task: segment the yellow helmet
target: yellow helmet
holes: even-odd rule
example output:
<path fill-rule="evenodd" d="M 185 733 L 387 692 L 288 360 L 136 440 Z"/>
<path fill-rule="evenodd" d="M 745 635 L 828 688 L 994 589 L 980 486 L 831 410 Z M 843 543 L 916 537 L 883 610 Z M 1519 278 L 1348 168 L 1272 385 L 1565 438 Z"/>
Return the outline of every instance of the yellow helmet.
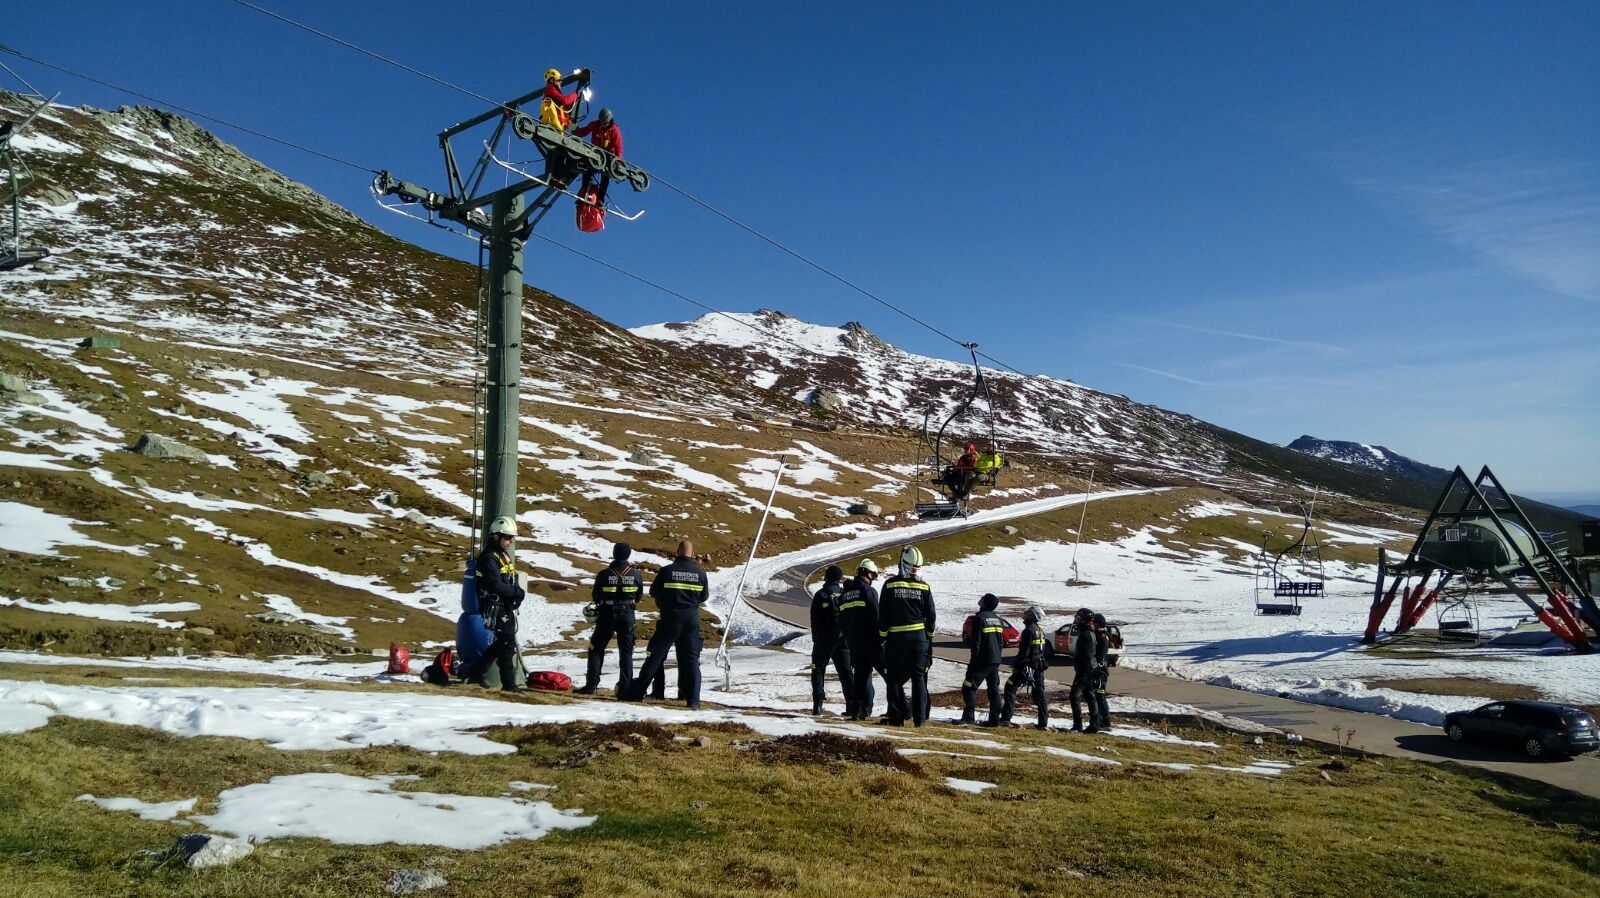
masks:
<path fill-rule="evenodd" d="M 559 81 L 562 77 L 562 73 L 557 69 L 551 68 L 546 70 L 545 77 L 547 81 L 554 79 Z"/>

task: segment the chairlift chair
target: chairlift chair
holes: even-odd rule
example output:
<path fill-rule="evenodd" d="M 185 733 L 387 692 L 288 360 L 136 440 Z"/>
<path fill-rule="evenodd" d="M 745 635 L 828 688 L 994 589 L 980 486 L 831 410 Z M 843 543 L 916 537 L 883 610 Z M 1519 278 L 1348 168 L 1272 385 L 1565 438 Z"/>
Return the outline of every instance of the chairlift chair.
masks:
<path fill-rule="evenodd" d="M 1280 551 L 1272 553 L 1269 548 L 1270 536 L 1264 536 L 1261 550 L 1257 557 L 1254 597 L 1256 613 L 1263 615 L 1298 616 L 1302 613 L 1301 599 L 1320 598 L 1324 595 L 1325 579 L 1319 542 L 1311 525 L 1315 498 L 1310 506 L 1297 504 L 1302 512 L 1303 530 L 1295 541 Z"/>
<path fill-rule="evenodd" d="M 1464 584 L 1447 588 L 1437 601 L 1435 607 L 1439 641 L 1467 641 L 1475 644 L 1481 640 L 1482 630 L 1474 590 L 1470 585 Z"/>
<path fill-rule="evenodd" d="M 977 487 L 991 488 L 997 485 L 999 472 L 1004 463 L 997 441 L 994 422 L 995 413 L 991 392 L 976 355 L 977 343 L 962 343 L 968 349 L 973 361 L 974 383 L 968 394 L 944 420 L 936 432 L 931 430 L 932 408 L 926 411 L 922 430 L 920 468 L 916 488 L 925 491 L 937 490 L 941 498 L 914 502 L 914 512 L 921 519 L 945 519 L 968 516 L 971 494 Z M 952 423 L 965 415 L 981 395 L 986 407 L 989 449 L 979 456 L 979 464 L 971 470 L 971 479 L 965 484 L 958 483 L 955 476 L 958 471 L 954 454 L 946 452 L 946 435 Z"/>

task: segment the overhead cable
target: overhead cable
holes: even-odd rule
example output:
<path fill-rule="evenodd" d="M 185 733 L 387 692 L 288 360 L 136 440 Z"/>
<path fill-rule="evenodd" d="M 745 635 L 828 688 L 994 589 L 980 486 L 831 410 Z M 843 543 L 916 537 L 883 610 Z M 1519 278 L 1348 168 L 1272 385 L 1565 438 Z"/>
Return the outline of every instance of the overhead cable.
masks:
<path fill-rule="evenodd" d="M 967 342 L 958 339 L 936 326 L 802 254 L 660 176 L 656 175 L 654 179 L 687 199 L 860 294 L 912 321 L 962 348 L 967 348 Z M 495 106 L 502 106 L 501 102 L 336 36 L 246 0 L 233 0 L 233 2 L 357 52 Z M 989 354 L 979 352 L 979 356 L 1002 368 L 1022 376 L 1027 374 Z"/>
<path fill-rule="evenodd" d="M 232 0 L 237 4 L 363 54 L 372 58 L 397 67 L 445 87 L 476 98 L 495 106 L 501 106 L 501 101 L 494 100 L 466 88 L 365 48 L 339 37 L 260 6 L 247 0 Z"/>
<path fill-rule="evenodd" d="M 360 171 L 377 174 L 377 170 L 356 163 L 264 132 L 170 102 L 151 95 L 40 59 L 4 45 L 0 45 L 0 51 L 55 71 L 77 78 L 166 107 L 192 117 L 205 120 Z"/>

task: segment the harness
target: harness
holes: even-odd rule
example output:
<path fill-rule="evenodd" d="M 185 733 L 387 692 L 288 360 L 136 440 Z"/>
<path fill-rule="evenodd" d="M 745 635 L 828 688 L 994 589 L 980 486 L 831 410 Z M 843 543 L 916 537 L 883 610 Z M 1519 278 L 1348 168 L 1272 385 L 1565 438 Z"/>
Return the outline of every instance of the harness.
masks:
<path fill-rule="evenodd" d="M 601 606 L 616 608 L 633 606 L 637 603 L 642 587 L 639 583 L 629 582 L 629 576 L 635 573 L 633 566 L 629 565 L 619 572 L 613 573 L 614 585 L 602 585 L 599 590 L 603 594 L 610 594 L 596 603 Z"/>

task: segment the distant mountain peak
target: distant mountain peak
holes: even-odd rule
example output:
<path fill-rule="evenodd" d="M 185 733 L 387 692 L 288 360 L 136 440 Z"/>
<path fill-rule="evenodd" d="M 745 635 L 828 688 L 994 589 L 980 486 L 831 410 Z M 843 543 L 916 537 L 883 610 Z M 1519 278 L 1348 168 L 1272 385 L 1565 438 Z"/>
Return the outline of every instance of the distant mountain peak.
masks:
<path fill-rule="evenodd" d="M 1386 473 L 1429 480 L 1438 480 L 1448 477 L 1449 471 L 1422 463 L 1394 452 L 1383 446 L 1347 441 L 1326 440 L 1310 435 L 1303 435 L 1287 445 L 1289 449 L 1308 455 L 1348 465 Z"/>

